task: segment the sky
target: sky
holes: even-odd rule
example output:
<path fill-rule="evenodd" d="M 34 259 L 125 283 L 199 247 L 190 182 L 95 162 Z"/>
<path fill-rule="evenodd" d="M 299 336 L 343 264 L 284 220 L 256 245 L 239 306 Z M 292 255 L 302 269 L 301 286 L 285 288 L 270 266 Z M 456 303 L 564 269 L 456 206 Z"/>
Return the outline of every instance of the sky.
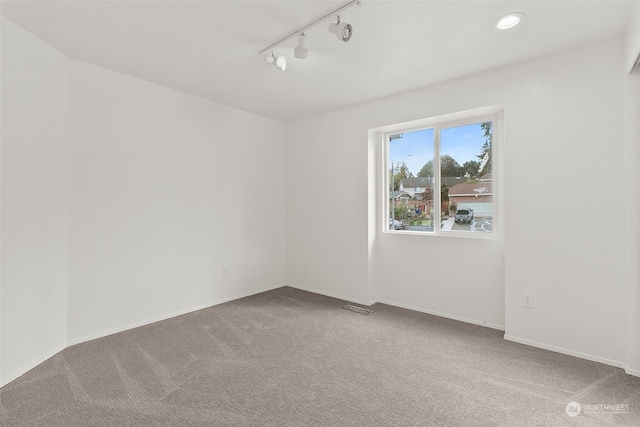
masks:
<path fill-rule="evenodd" d="M 389 147 L 389 163 L 396 163 L 404 161 L 415 176 L 429 160 L 433 159 L 433 147 L 434 129 L 426 129 L 402 134 L 402 138 L 391 140 Z M 480 161 L 476 156 L 482 152 L 481 148 L 485 141 L 484 132 L 479 123 L 460 127 L 441 129 L 441 155 L 450 155 L 461 165 L 470 160 Z"/>

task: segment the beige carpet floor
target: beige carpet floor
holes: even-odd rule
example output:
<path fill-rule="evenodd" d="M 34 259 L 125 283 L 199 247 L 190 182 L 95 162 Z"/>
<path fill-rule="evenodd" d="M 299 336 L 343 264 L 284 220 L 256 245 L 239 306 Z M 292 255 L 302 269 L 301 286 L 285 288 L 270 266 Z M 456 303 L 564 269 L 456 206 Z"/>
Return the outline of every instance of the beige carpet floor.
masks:
<path fill-rule="evenodd" d="M 640 426 L 640 378 L 628 376 L 620 369 L 502 340 L 502 332 L 381 304 L 370 307 L 375 312 L 368 316 L 341 309 L 347 302 L 285 287 L 67 348 L 23 376 L 0 389 L 0 425 L 7 426 L 441 426 Z M 580 403 L 581 413 L 572 418 L 565 412 L 568 402 Z"/>

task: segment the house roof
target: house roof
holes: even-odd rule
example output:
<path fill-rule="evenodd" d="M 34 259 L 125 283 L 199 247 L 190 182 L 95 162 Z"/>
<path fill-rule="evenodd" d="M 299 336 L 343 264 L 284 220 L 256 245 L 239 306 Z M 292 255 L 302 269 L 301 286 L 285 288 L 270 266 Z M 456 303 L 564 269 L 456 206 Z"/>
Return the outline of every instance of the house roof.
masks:
<path fill-rule="evenodd" d="M 433 178 L 427 177 L 413 177 L 409 178 L 405 178 L 401 180 L 401 183 L 404 188 L 423 187 L 432 186 L 432 182 Z"/>
<path fill-rule="evenodd" d="M 404 191 L 396 190 L 397 191 L 390 192 L 390 198 L 398 199 L 399 198 L 404 195 L 406 195 L 407 198 L 412 198 L 410 194 Z"/>
<path fill-rule="evenodd" d="M 466 179 L 465 177 L 441 177 L 441 182 L 445 184 L 449 187 L 452 187 L 461 183 L 465 183 Z"/>
<path fill-rule="evenodd" d="M 413 177 L 411 178 L 405 178 L 401 180 L 402 188 L 429 187 L 433 186 L 433 177 Z M 466 181 L 466 178 L 462 177 L 442 177 L 441 180 L 442 183 L 447 185 L 447 187 L 452 187 Z"/>
<path fill-rule="evenodd" d="M 405 178 L 401 180 L 401 184 L 402 188 L 431 187 L 433 179 L 432 177 L 414 177 L 410 178 Z M 462 177 L 442 177 L 441 182 L 451 189 L 457 186 L 466 184 L 466 178 Z M 484 174 L 479 180 L 481 181 L 473 184 L 483 184 L 479 187 L 490 185 L 492 179 L 490 174 Z"/>
<path fill-rule="evenodd" d="M 449 197 L 454 196 L 471 196 L 488 195 L 492 195 L 492 182 L 476 182 L 474 183 L 464 183 L 456 185 L 450 188 L 448 193 Z"/>

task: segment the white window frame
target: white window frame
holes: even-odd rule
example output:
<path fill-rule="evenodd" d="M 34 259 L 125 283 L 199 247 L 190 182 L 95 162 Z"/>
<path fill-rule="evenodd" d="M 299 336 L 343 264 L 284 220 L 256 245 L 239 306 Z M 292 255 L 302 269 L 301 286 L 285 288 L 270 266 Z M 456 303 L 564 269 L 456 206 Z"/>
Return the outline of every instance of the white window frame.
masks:
<path fill-rule="evenodd" d="M 465 238 L 494 240 L 499 238 L 503 231 L 502 211 L 501 207 L 502 189 L 500 182 L 502 174 L 503 120 L 502 106 L 494 106 L 457 113 L 397 124 L 378 129 L 381 133 L 383 147 L 381 167 L 383 196 L 381 206 L 382 232 L 386 234 Z M 441 230 L 442 214 L 440 209 L 441 203 L 440 149 L 440 130 L 485 122 L 492 121 L 492 147 L 491 151 L 492 171 L 492 207 L 494 228 L 492 232 L 482 232 L 447 230 Z M 389 137 L 399 133 L 407 133 L 427 129 L 434 129 L 434 205 L 434 225 L 434 231 L 424 231 L 400 230 L 389 229 L 390 210 Z"/>

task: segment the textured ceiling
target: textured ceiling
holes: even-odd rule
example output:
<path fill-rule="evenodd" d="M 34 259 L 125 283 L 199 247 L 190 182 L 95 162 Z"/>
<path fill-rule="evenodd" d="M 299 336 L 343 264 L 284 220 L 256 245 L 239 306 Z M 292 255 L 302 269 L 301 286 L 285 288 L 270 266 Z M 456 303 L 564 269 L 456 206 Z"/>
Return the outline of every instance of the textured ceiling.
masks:
<path fill-rule="evenodd" d="M 285 73 L 266 65 L 258 52 L 283 36 L 347 2 L 338 1 L 1 1 L 0 10 L 3 15 L 70 57 L 118 71 L 279 121 L 290 122 L 356 104 L 567 49 L 623 34 L 630 13 L 638 1 L 454 1 L 382 1 L 366 0 L 342 14 L 342 21 L 353 24 L 354 34 L 348 43 L 341 42 L 327 31 L 328 22 L 307 31 L 308 60 L 293 58 L 294 38 L 276 50 L 289 58 Z M 499 16 L 514 11 L 525 12 L 526 20 L 513 30 L 498 32 L 491 25 Z"/>

